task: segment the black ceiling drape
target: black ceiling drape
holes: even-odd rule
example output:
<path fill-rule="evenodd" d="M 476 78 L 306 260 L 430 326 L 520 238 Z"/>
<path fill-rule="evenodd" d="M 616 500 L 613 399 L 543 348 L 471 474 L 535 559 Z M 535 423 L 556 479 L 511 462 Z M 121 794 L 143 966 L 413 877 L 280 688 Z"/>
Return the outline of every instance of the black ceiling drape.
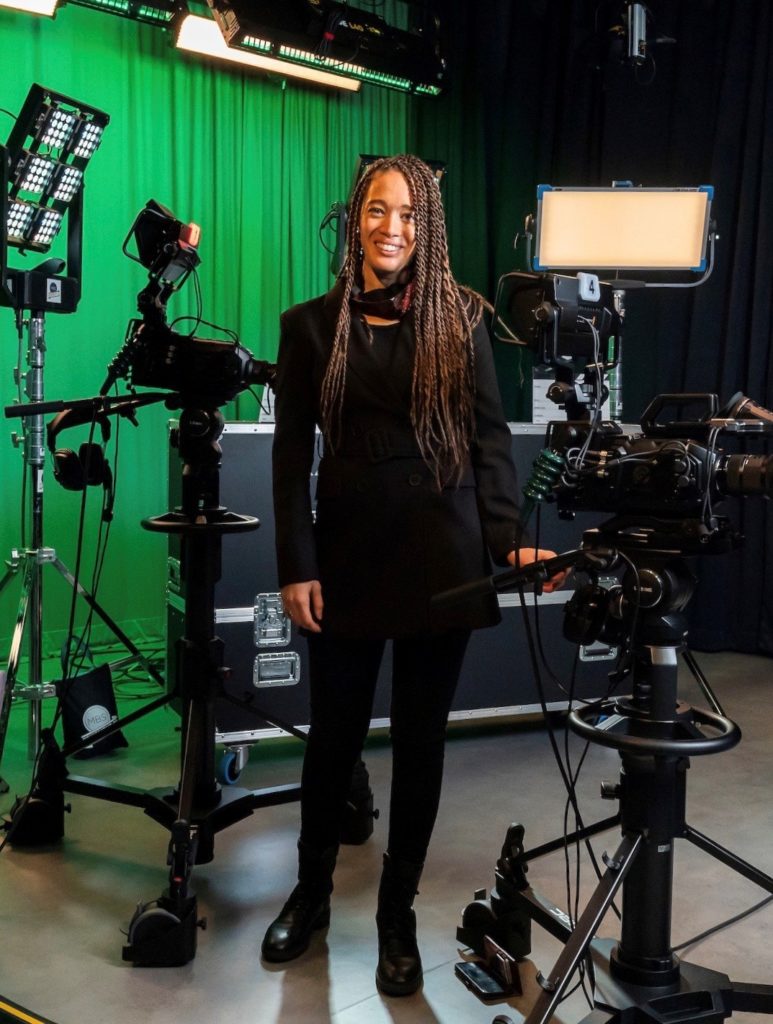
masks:
<path fill-rule="evenodd" d="M 452 256 L 457 276 L 493 296 L 498 275 L 525 262 L 513 250 L 513 238 L 534 208 L 536 185 L 609 185 L 614 179 L 655 186 L 714 185 L 714 213 L 719 236 L 715 272 L 706 284 L 687 291 L 649 289 L 628 294 L 623 363 L 625 420 L 634 423 L 653 394 L 674 391 L 716 392 L 723 402 L 738 390 L 773 408 L 773 367 L 770 354 L 773 317 L 773 8 L 768 0 L 648 0 L 653 61 L 638 69 L 621 61 L 622 43 L 614 28 L 621 23 L 622 2 L 583 0 L 449 0 L 444 6 L 452 76 L 451 89 L 440 101 L 418 105 L 413 128 L 415 152 L 449 161 L 447 194 Z M 692 606 L 691 644 L 698 648 L 773 652 L 773 555 L 770 550 L 771 521 L 762 497 L 726 504 L 747 538 L 742 549 L 729 555 L 702 559 L 696 570 L 700 582 Z M 523 419 L 523 353 L 498 345 L 500 381 L 508 414 Z"/>

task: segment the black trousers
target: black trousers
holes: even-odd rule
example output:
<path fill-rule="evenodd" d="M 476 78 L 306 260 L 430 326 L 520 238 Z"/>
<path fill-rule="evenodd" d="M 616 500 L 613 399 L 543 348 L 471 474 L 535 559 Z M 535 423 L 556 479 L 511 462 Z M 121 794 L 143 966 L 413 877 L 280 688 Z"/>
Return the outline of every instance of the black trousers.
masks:
<path fill-rule="evenodd" d="M 471 631 L 455 630 L 441 634 L 394 639 L 391 708 L 392 775 L 388 847 L 391 856 L 418 864 L 424 861 L 437 814 L 441 791 L 446 725 Z M 336 636 L 325 632 L 309 636 L 311 718 L 302 776 L 301 811 L 301 841 L 320 851 L 336 844 L 354 766 L 359 760 L 370 722 L 377 677 L 386 640 Z"/>

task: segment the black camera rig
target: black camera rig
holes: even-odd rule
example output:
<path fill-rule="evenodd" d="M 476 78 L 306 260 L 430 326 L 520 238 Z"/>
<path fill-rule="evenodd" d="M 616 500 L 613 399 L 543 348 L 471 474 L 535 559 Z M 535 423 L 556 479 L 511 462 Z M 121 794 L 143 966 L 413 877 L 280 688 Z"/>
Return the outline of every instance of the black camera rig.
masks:
<path fill-rule="evenodd" d="M 108 367 L 108 375 L 100 391 L 104 396 L 118 379 L 129 377 L 132 386 L 155 387 L 180 392 L 182 405 L 197 404 L 220 406 L 234 398 L 243 390 L 253 385 L 272 385 L 276 365 L 254 358 L 247 349 L 236 341 L 215 340 L 177 332 L 167 323 L 166 306 L 171 295 L 178 290 L 201 261 L 197 250 L 200 235 L 199 226 L 178 221 L 170 211 L 151 199 L 135 220 L 123 244 L 124 254 L 149 269 L 149 283 L 138 295 L 137 305 L 143 319 L 130 319 L 124 344 Z M 136 249 L 135 253 L 128 247 L 133 240 Z"/>

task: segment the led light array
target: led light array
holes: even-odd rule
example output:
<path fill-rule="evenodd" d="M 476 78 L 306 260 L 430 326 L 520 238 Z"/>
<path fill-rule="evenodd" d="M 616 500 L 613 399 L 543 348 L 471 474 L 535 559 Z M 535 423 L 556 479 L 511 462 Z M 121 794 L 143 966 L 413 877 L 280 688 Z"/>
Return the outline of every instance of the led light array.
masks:
<path fill-rule="evenodd" d="M 60 211 L 19 200 L 14 200 L 9 203 L 6 225 L 7 240 L 10 244 L 35 248 L 47 248 L 57 235 L 61 227 L 63 216 Z"/>
<path fill-rule="evenodd" d="M 86 165 L 100 144 L 108 118 L 102 112 L 34 84 L 11 132 L 6 149 L 8 156 L 8 195 L 6 201 L 6 230 L 8 243 L 23 248 L 46 251 L 61 227 L 68 208 L 77 198 L 82 187 Z"/>

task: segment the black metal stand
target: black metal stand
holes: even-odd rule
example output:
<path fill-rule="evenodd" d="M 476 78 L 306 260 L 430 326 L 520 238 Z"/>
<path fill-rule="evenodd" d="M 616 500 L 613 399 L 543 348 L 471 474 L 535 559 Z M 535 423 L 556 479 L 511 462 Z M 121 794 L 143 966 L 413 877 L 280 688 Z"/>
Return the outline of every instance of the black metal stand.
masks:
<path fill-rule="evenodd" d="M 14 441 L 22 444 L 28 498 L 31 536 L 29 545 L 12 551 L 0 583 L 0 593 L 18 575 L 23 580 L 5 675 L 0 677 L 0 762 L 2 759 L 12 700 L 29 700 L 28 749 L 30 758 L 34 758 L 40 748 L 42 729 L 41 705 L 44 698 L 55 695 L 55 685 L 43 681 L 43 569 L 50 565 L 103 622 L 129 653 L 159 685 L 163 686 L 163 679 L 149 661 L 91 594 L 74 577 L 52 548 L 44 546 L 44 469 L 46 448 L 43 409 L 23 418 L 23 435 L 21 440 L 14 435 Z M 30 310 L 26 322 L 22 308 L 16 310 L 20 336 L 24 322 L 27 326 L 27 368 L 24 374 L 26 395 L 37 408 L 43 404 L 45 355 L 45 308 Z M 39 277 L 45 280 L 45 274 L 35 271 L 16 278 L 23 291 L 40 289 Z M 26 683 L 19 685 L 18 676 L 25 634 L 28 642 L 29 667 Z M 7 791 L 7 785 L 0 780 L 0 791 Z"/>
<path fill-rule="evenodd" d="M 550 973 L 539 978 L 542 990 L 525 1024 L 547 1024 L 555 1012 L 577 967 L 589 959 L 594 985 L 594 1008 L 584 1020 L 593 1023 L 717 1024 L 737 1010 L 773 1014 L 773 985 L 739 984 L 723 974 L 677 959 L 671 948 L 671 927 L 674 839 L 684 838 L 772 894 L 773 879 L 689 826 L 685 820 L 686 776 L 690 756 L 714 754 L 734 746 L 740 740 L 740 729 L 721 713 L 694 708 L 677 700 L 677 661 L 688 637 L 683 611 L 692 594 L 692 576 L 673 551 L 641 551 L 635 545 L 625 553 L 635 566 L 624 575 L 622 591 L 636 611 L 632 694 L 573 711 L 568 718 L 571 729 L 588 740 L 618 750 L 622 766 L 618 785 L 602 787 L 602 796 L 619 800 L 619 815 L 580 831 L 582 839 L 619 821 L 623 837 L 614 855 L 605 857 L 606 871 L 573 929 L 566 915 L 537 894 L 526 882 L 527 863 L 564 842 L 549 843 L 530 853 L 523 852 L 521 826 L 511 826 L 498 866 L 497 886 L 508 898 L 490 901 L 482 914 L 479 900 L 464 912 L 468 938 L 473 936 L 475 924 L 496 927 L 496 909 L 506 922 L 496 939 L 502 946 L 508 930 L 522 941 L 516 955 L 523 956 L 523 924 L 534 919 L 566 944 Z M 594 938 L 618 891 L 622 893 L 621 936 L 618 942 Z M 502 1024 L 510 1019 L 501 1015 L 495 1019 Z M 465 939 L 464 925 L 458 936 Z"/>
<path fill-rule="evenodd" d="M 211 861 L 216 833 L 250 815 L 257 808 L 298 800 L 301 786 L 293 784 L 253 791 L 231 787 L 224 792 L 215 780 L 215 703 L 225 674 L 223 642 L 215 635 L 215 584 L 220 577 L 222 536 L 226 533 L 255 530 L 260 524 L 256 518 L 232 514 L 219 505 L 220 436 L 224 425 L 220 410 L 184 407 L 174 441 L 183 464 L 181 508 L 142 523 L 150 531 L 181 534 L 181 577 L 185 611 L 184 634 L 179 642 L 178 675 L 172 692 L 89 738 L 92 743 L 176 698 L 182 705 L 181 775 L 178 787 L 173 792 L 163 789 L 149 791 L 68 775 L 64 759 L 80 747 L 69 747 L 60 752 L 51 736 L 46 734 L 38 785 L 19 822 L 11 821 L 12 843 L 51 841 L 63 835 L 64 791 L 140 808 L 171 832 L 168 854 L 169 885 L 159 898 L 136 908 L 122 957 L 138 965 L 167 966 L 184 964 L 195 956 L 198 919 L 195 895 L 189 890 L 193 865 Z"/>

